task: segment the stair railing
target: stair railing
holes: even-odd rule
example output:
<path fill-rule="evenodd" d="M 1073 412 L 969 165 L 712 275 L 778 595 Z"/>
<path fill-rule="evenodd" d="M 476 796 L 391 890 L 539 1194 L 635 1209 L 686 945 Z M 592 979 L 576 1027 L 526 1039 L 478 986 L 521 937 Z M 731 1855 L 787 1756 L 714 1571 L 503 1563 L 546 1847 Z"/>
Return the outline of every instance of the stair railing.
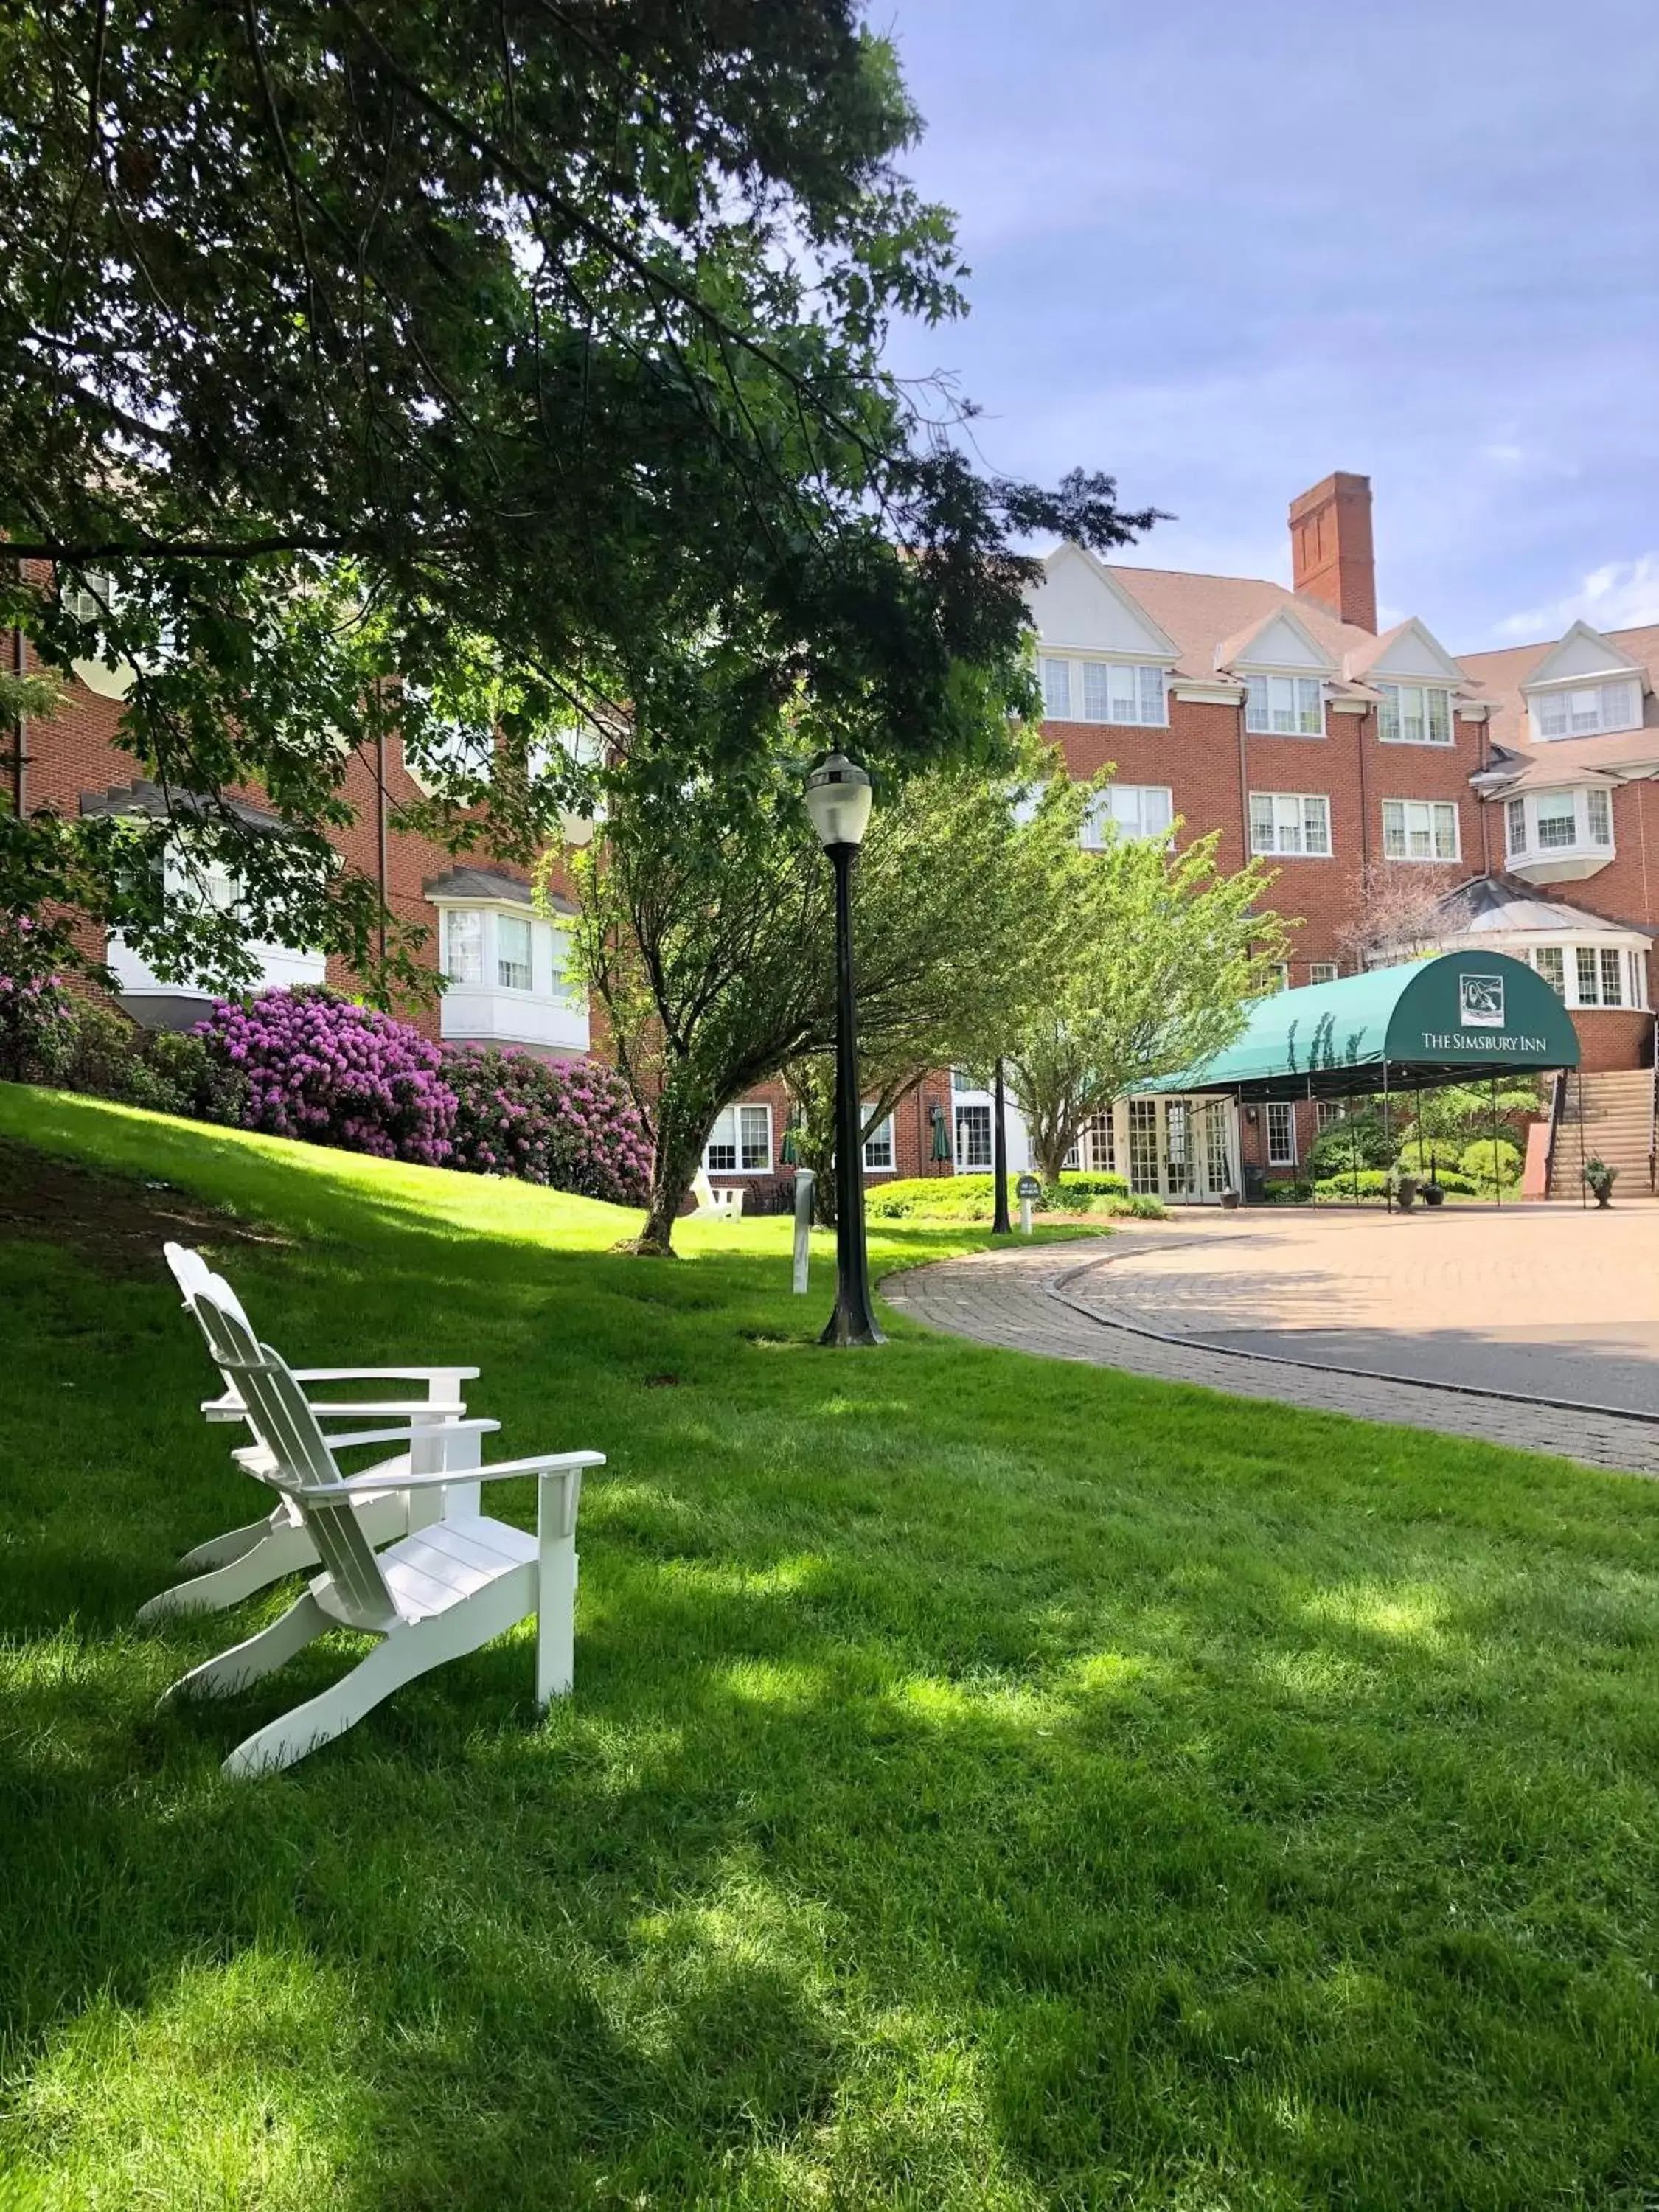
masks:
<path fill-rule="evenodd" d="M 1553 1075 L 1546 1152 L 1544 1196 L 1547 1199 L 1552 1196 L 1555 1155 L 1559 1132 L 1564 1115 L 1568 1078 L 1565 1071 L 1556 1071 Z"/>

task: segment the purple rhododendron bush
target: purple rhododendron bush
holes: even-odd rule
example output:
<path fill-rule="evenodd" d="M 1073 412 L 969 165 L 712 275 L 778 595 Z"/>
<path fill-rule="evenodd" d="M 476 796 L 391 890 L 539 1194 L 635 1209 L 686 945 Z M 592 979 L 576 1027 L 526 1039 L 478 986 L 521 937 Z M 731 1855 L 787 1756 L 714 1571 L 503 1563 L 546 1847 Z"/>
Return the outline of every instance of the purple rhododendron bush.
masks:
<path fill-rule="evenodd" d="M 620 1075 L 604 1063 L 585 1059 L 552 1065 L 525 1051 L 454 1047 L 443 1055 L 443 1077 L 457 1099 L 451 1165 L 549 1185 L 559 1190 L 632 1206 L 646 1203 L 650 1168 L 650 1145 L 641 1119 Z"/>
<path fill-rule="evenodd" d="M 442 1053 L 410 1025 L 379 1011 L 358 1006 L 322 988 L 266 990 L 246 1002 L 221 1001 L 194 1032 L 225 1057 L 246 1082 L 241 1124 L 262 1132 L 423 1164 L 448 1163 L 457 1100 L 441 1074 Z"/>

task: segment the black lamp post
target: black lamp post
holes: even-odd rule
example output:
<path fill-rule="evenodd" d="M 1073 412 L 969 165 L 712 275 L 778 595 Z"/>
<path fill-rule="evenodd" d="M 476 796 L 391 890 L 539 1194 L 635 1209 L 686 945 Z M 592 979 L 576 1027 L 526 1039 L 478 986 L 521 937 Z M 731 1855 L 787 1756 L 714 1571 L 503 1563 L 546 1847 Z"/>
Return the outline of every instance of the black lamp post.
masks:
<path fill-rule="evenodd" d="M 884 1340 L 874 1320 L 868 1282 L 862 1166 L 862 1114 L 859 1085 L 851 923 L 851 881 L 854 864 L 866 827 L 873 796 L 866 771 L 841 753 L 834 753 L 808 775 L 805 790 L 805 805 L 835 873 L 837 1002 L 836 1140 L 837 1282 L 836 1304 L 820 1341 L 837 1345 L 880 1345 Z"/>

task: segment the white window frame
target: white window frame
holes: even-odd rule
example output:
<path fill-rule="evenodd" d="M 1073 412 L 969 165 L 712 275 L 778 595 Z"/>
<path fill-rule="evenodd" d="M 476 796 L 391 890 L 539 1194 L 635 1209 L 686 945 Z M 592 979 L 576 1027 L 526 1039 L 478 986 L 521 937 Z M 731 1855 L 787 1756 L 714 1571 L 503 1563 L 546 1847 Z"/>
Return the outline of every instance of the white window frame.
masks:
<path fill-rule="evenodd" d="M 1290 988 L 1290 970 L 1288 962 L 1267 963 L 1263 972 L 1271 980 L 1264 994 L 1267 996 L 1278 995 Z"/>
<path fill-rule="evenodd" d="M 896 1142 L 893 1115 L 890 1112 L 883 1121 L 867 1132 L 863 1141 L 863 1167 L 866 1174 L 890 1174 L 896 1172 Z M 860 1117 L 867 1119 L 874 1102 L 861 1102 Z M 886 1153 L 884 1158 L 872 1158 L 872 1151 Z"/>
<path fill-rule="evenodd" d="M 1039 678 L 1042 692 L 1044 720 L 1069 720 L 1075 719 L 1073 712 L 1074 682 L 1072 672 L 1073 664 L 1066 657 L 1044 653 L 1039 656 Z M 1056 698 L 1063 691 L 1063 703 L 1056 704 Z"/>
<path fill-rule="evenodd" d="M 1328 793 L 1254 791 L 1249 793 L 1250 851 L 1254 856 L 1326 860 L 1334 856 Z M 1323 846 L 1310 848 L 1309 842 L 1310 829 L 1317 822 Z M 1261 809 L 1267 810 L 1270 842 L 1261 842 Z M 1293 826 L 1298 842 L 1288 846 L 1281 841 L 1293 830 L 1289 819 L 1292 809 L 1297 817 Z"/>
<path fill-rule="evenodd" d="M 1245 727 L 1249 734 L 1316 738 L 1326 735 L 1323 679 L 1304 674 L 1246 674 Z"/>
<path fill-rule="evenodd" d="M 1378 738 L 1382 744 L 1426 746 L 1442 750 L 1453 749 L 1455 743 L 1455 699 L 1451 688 L 1432 684 L 1377 681 L 1374 687 L 1381 696 L 1378 711 Z M 1437 705 L 1443 715 L 1445 735 L 1434 735 Z M 1417 733 L 1410 733 L 1414 722 Z"/>
<path fill-rule="evenodd" d="M 1593 857 L 1613 858 L 1616 852 L 1612 792 L 1604 786 L 1566 785 L 1519 794 L 1504 804 L 1505 854 L 1509 860 L 1533 863 L 1551 860 Z M 1540 805 L 1549 806 L 1551 820 L 1559 820 L 1563 804 L 1571 802 L 1574 833 L 1571 841 L 1542 837 L 1539 816 Z M 1600 836 L 1592 816 L 1605 813 L 1606 837 Z M 1522 833 L 1521 842 L 1515 840 L 1517 811 Z"/>
<path fill-rule="evenodd" d="M 1298 1164 L 1295 1104 L 1294 1101 L 1268 1101 L 1266 1106 L 1266 1130 L 1267 1163 L 1269 1167 L 1296 1167 Z"/>
<path fill-rule="evenodd" d="M 1089 724 L 1115 726 L 1168 727 L 1167 669 L 1161 664 L 1090 658 L 1077 663 L 1080 673 L 1072 678 L 1071 690 L 1078 720 Z M 1129 713 L 1118 711 L 1127 690 Z"/>
<path fill-rule="evenodd" d="M 1310 982 L 1316 985 L 1333 982 L 1340 979 L 1340 964 L 1335 962 L 1310 962 Z"/>
<path fill-rule="evenodd" d="M 485 915 L 483 908 L 456 908 L 441 909 L 442 973 L 451 982 L 467 988 L 485 988 Z M 458 935 L 466 956 L 466 965 L 477 972 L 457 972 Z"/>
<path fill-rule="evenodd" d="M 495 931 L 495 988 L 530 995 L 533 994 L 536 945 L 532 915 L 527 913 L 521 916 L 501 913 L 496 915 Z M 508 957 L 506 933 L 509 930 L 523 932 L 523 961 Z M 509 980 L 509 970 L 522 971 L 526 981 L 519 982 Z"/>
<path fill-rule="evenodd" d="M 1611 945 L 1592 939 L 1568 939 L 1554 944 L 1533 945 L 1522 955 L 1571 1010 L 1649 1011 L 1645 954 L 1638 949 Z M 1583 985 L 1587 964 L 1594 994 L 1586 996 Z M 1559 963 L 1561 973 L 1559 977 L 1545 967 L 1546 960 Z M 1607 997 L 1609 978 L 1618 996 Z"/>
<path fill-rule="evenodd" d="M 561 917 L 539 914 L 521 902 L 476 896 L 439 899 L 439 967 L 447 983 L 441 1004 L 441 1031 L 447 1042 L 527 1046 L 562 1052 L 587 1052 L 592 1040 L 586 990 L 574 976 L 569 928 Z M 531 951 L 528 988 L 502 981 L 502 922 L 529 926 Z M 477 968 L 474 974 L 456 975 L 456 936 L 477 918 Z"/>
<path fill-rule="evenodd" d="M 994 1159 L 992 1106 L 977 1101 L 957 1099 L 953 1106 L 954 1164 L 957 1173 L 981 1173 L 993 1171 Z M 979 1145 L 964 1143 L 964 1129 L 978 1130 L 982 1124 L 984 1131 L 984 1159 L 969 1158 L 969 1154 L 978 1152 Z"/>
<path fill-rule="evenodd" d="M 714 1119 L 702 1152 L 703 1170 L 712 1176 L 757 1176 L 773 1173 L 775 1162 L 772 1110 L 770 1103 L 739 1101 L 723 1108 Z M 711 1157 L 717 1146 L 733 1154 L 735 1165 L 715 1165 Z M 749 1158 L 760 1150 L 758 1140 L 749 1133 L 757 1124 L 764 1130 L 764 1159 Z"/>
<path fill-rule="evenodd" d="M 1382 847 L 1385 860 L 1407 864 L 1451 865 L 1461 862 L 1461 811 L 1455 800 L 1385 798 L 1382 800 Z M 1439 850 L 1440 830 L 1449 817 L 1453 850 L 1448 853 Z M 1426 853 L 1412 850 L 1413 836 L 1419 834 L 1426 836 L 1430 848 Z M 1390 810 L 1398 810 L 1397 832 L 1390 822 Z M 1401 849 L 1395 849 L 1391 839 L 1396 836 Z M 1414 823 L 1413 817 L 1422 817 L 1421 823 Z"/>
<path fill-rule="evenodd" d="M 1544 686 L 1528 694 L 1532 736 L 1540 742 L 1554 743 L 1584 736 L 1630 731 L 1643 726 L 1643 686 L 1634 673 L 1585 683 L 1574 681 Z"/>
<path fill-rule="evenodd" d="M 1104 827 L 1109 821 L 1120 836 L 1133 838 L 1169 838 L 1174 822 L 1173 794 L 1171 787 L 1112 782 L 1096 795 L 1087 808 L 1079 840 L 1086 850 L 1101 850 L 1106 843 Z M 1146 823 L 1149 799 L 1154 802 L 1150 811 L 1162 813 L 1164 820 L 1149 827 Z M 1133 794 L 1133 807 L 1127 804 Z"/>

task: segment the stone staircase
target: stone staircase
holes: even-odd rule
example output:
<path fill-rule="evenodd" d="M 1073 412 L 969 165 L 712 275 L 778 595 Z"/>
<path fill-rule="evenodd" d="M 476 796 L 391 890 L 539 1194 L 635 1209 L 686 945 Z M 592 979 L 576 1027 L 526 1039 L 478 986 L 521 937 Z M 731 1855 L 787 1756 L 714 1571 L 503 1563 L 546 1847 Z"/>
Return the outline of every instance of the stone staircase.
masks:
<path fill-rule="evenodd" d="M 1614 1200 L 1649 1195 L 1653 1073 L 1647 1069 L 1569 1075 L 1547 1197 L 1577 1200 L 1580 1195 L 1579 1091 L 1583 1091 L 1584 1158 L 1599 1158 L 1619 1171 Z"/>

